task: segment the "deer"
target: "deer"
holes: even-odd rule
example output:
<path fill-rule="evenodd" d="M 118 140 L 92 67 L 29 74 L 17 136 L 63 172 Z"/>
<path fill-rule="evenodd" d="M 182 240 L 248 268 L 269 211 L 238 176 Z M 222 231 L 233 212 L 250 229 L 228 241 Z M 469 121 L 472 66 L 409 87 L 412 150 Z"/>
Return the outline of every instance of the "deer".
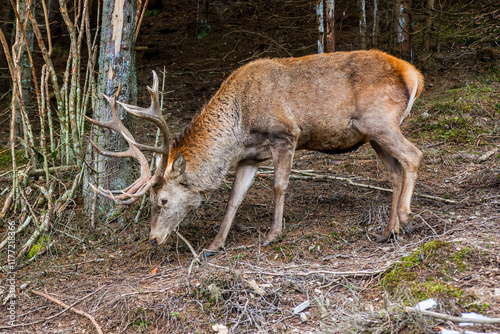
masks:
<path fill-rule="evenodd" d="M 153 86 L 148 88 L 151 99 L 150 107 L 144 108 L 116 101 L 118 95 L 106 97 L 112 106 L 113 118 L 109 121 L 99 121 L 87 118 L 93 124 L 119 132 L 128 141 L 129 149 L 124 152 L 104 151 L 93 144 L 101 155 L 119 157 L 131 157 L 140 161 L 141 176 L 124 190 L 110 190 L 93 187 L 97 193 L 124 205 L 132 204 L 150 190 L 151 208 L 150 242 L 154 246 L 162 244 L 184 219 L 189 211 L 199 206 L 203 197 L 218 188 L 230 169 L 234 168 L 234 179 L 227 206 L 219 231 L 207 250 L 213 252 L 223 249 L 237 211 L 261 164 L 271 159 L 274 166 L 274 209 L 271 225 L 263 244 L 268 245 L 277 240 L 282 231 L 285 193 L 288 187 L 294 155 L 298 149 L 334 154 L 350 152 L 369 142 L 388 171 L 392 187 L 392 201 L 388 223 L 377 242 L 386 242 L 399 236 L 401 228 L 410 229 L 410 205 L 420 163 L 423 157 L 423 153 L 402 134 L 400 126 L 424 88 L 424 77 L 414 66 L 405 61 L 378 50 L 339 52 L 291 58 L 268 58 L 251 61 L 230 74 L 202 110 L 175 140 L 169 142 L 168 127 L 160 109 L 157 74 L 153 71 Z M 128 112 L 155 124 L 164 137 L 160 146 L 149 146 L 137 142 L 121 122 L 116 111 L 116 103 Z M 150 151 L 159 156 L 153 176 L 144 153 Z"/>

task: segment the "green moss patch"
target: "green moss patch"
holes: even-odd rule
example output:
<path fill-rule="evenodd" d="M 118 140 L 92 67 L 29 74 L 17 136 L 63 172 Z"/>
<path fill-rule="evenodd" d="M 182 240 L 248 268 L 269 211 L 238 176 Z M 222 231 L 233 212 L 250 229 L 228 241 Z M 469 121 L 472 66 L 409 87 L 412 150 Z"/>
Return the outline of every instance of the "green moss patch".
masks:
<path fill-rule="evenodd" d="M 458 244 L 440 241 L 432 241 L 425 244 L 395 264 L 385 273 L 382 276 L 381 285 L 393 296 L 402 298 L 407 305 L 411 305 L 419 301 L 429 298 L 433 298 L 438 300 L 442 303 L 454 305 L 461 305 L 463 309 L 467 309 L 467 305 L 475 305 L 476 297 L 457 286 L 455 278 L 465 271 L 469 268 L 469 260 L 476 256 L 478 251 L 469 247 L 461 248 Z"/>

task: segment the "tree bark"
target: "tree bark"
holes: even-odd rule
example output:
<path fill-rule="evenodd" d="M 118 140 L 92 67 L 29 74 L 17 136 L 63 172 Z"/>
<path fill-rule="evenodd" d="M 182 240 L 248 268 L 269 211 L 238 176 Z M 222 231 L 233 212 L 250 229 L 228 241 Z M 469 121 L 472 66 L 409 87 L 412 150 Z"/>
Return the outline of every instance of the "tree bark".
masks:
<path fill-rule="evenodd" d="M 402 58 L 409 60 L 413 59 L 412 58 L 412 53 L 411 36 L 410 32 L 411 28 L 411 19 L 409 13 L 404 8 L 411 8 L 411 0 L 397 0 L 396 3 L 397 4 L 396 9 L 396 40 L 398 49 Z"/>
<path fill-rule="evenodd" d="M 373 20 L 372 39 L 372 43 L 375 48 L 379 48 L 379 33 L 380 29 L 379 27 L 380 15 L 378 9 L 378 4 L 377 0 L 373 0 Z"/>
<path fill-rule="evenodd" d="M 359 0 L 359 20 L 360 40 L 360 49 L 366 49 L 367 47 L 366 34 L 366 0 Z"/>
<path fill-rule="evenodd" d="M 319 35 L 318 36 L 318 54 L 326 52 L 335 52 L 335 31 L 334 27 L 335 17 L 335 0 L 320 0 L 317 4 L 316 10 L 317 14 Z"/>
<path fill-rule="evenodd" d="M 22 49 L 20 57 L 21 87 L 22 89 L 21 94 L 26 114 L 29 115 L 32 108 L 32 103 L 30 91 L 32 86 L 32 75 L 30 61 L 27 52 L 27 47 L 33 52 L 33 29 L 29 21 L 28 21 L 24 28 L 27 41 L 22 40 Z M 27 10 L 32 10 L 32 8 L 27 8 L 28 0 L 18 0 L 16 4 L 21 20 L 21 24 L 25 23 L 27 16 Z M 15 128 L 16 136 L 23 136 L 26 142 L 27 138 L 26 129 L 25 130 L 22 120 L 21 113 L 18 109 L 16 120 L 15 119 L 16 124 Z M 21 27 L 17 27 L 14 29 L 22 29 Z"/>
<path fill-rule="evenodd" d="M 321 54 L 325 52 L 325 24 L 324 13 L 325 15 L 324 6 L 324 0 L 319 0 L 316 7 L 316 11 L 318 23 L 318 32 L 319 30 L 318 39 L 318 54 Z"/>
<path fill-rule="evenodd" d="M 430 49 L 430 43 L 432 36 L 432 30 L 431 32 L 433 19 L 434 4 L 434 0 L 427 0 L 426 3 L 426 7 L 427 13 L 426 11 L 425 28 L 424 49 L 428 53 Z"/>
<path fill-rule="evenodd" d="M 136 2 L 132 0 L 103 0 L 103 9 L 99 60 L 98 89 L 98 96 L 93 118 L 97 120 L 111 120 L 111 107 L 102 94 L 112 96 L 121 84 L 121 90 L 118 100 L 135 105 L 137 97 L 137 89 L 135 65 L 135 41 L 134 34 L 135 26 Z M 86 157 L 89 166 L 93 166 L 96 175 L 87 174 L 84 181 L 84 196 L 86 210 L 90 214 L 102 213 L 115 205 L 111 200 L 101 197 L 97 198 L 99 205 L 95 206 L 93 200 L 96 196 L 87 184 L 91 183 L 106 189 L 124 189 L 133 177 L 130 172 L 132 168 L 132 163 L 129 159 L 104 157 L 89 148 Z M 94 127 L 91 136 L 96 145 L 107 150 L 122 151 L 127 149 L 126 141 L 121 135 L 99 127 Z M 128 128 L 132 129 L 132 119 L 123 108 L 118 107 L 118 112 L 123 122 Z M 95 208 L 99 212 L 94 212 Z"/>
<path fill-rule="evenodd" d="M 324 17 L 325 21 L 325 48 L 326 52 L 335 52 L 335 31 L 334 27 L 335 15 L 335 0 L 326 0 L 324 6 L 325 13 Z"/>

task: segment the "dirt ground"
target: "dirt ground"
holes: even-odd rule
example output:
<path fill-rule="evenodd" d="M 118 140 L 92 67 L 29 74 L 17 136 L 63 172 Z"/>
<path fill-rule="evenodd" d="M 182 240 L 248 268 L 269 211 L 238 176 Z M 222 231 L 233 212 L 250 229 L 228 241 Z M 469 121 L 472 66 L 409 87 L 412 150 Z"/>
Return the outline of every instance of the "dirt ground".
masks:
<path fill-rule="evenodd" d="M 472 330 L 479 332 L 500 332 L 500 325 L 458 327 L 456 323 L 406 312 L 405 307 L 432 297 L 439 303 L 433 310 L 440 313 L 459 316 L 464 312 L 476 312 L 492 318 L 500 317 L 500 93 L 498 58 L 477 61 L 473 60 L 445 71 L 428 69 L 424 93 L 403 125 L 404 134 L 424 152 L 412 204 L 412 231 L 389 243 L 379 244 L 375 242 L 388 220 L 391 198 L 387 173 L 371 148 L 364 146 L 349 154 L 331 155 L 302 151 L 296 153 L 291 184 L 286 197 L 284 234 L 278 242 L 266 247 L 261 244 L 272 219 L 272 169 L 262 168 L 240 208 L 223 252 L 197 263 L 189 247 L 175 234 L 163 245 L 153 249 L 148 243 L 149 213 L 145 212 L 138 224 L 133 221 L 138 206 L 124 210 L 115 219 L 101 220 L 95 229 L 90 228 L 79 197 L 73 207 L 54 219 L 51 228 L 51 247 L 34 261 L 16 272 L 16 323 L 24 326 L 7 329 L 8 303 L 0 306 L 0 333 L 94 333 L 97 329 L 87 317 L 69 311 L 56 315 L 65 308 L 32 290 L 41 292 L 89 314 L 105 333 L 217 333 L 212 326 L 225 325 L 231 333 L 435 333 L 441 329 Z M 137 61 L 140 105 L 148 104 L 146 86 L 151 84 L 151 70 L 164 73 L 164 113 L 173 133 L 179 133 L 215 92 L 222 81 L 235 69 L 250 60 L 265 57 L 299 56 L 316 52 L 315 9 L 311 1 L 282 2 L 280 6 L 271 6 L 265 2 L 218 2 L 214 12 L 214 23 L 206 37 L 199 39 L 195 35 L 196 3 L 165 2 L 163 11 L 145 18 L 138 41 Z M 179 231 L 199 255 L 218 233 L 233 178 L 230 172 L 221 187 L 181 224 Z M 146 124 L 140 124 L 139 141 L 154 141 L 155 130 Z M 0 298 L 4 302 L 8 292 L 1 272 Z M 294 314 L 294 308 L 306 301 L 310 304 L 304 311 Z M 347 51 L 351 46 L 344 42 L 338 46 Z M 2 223 L 0 231 L 5 232 L 8 224 Z"/>

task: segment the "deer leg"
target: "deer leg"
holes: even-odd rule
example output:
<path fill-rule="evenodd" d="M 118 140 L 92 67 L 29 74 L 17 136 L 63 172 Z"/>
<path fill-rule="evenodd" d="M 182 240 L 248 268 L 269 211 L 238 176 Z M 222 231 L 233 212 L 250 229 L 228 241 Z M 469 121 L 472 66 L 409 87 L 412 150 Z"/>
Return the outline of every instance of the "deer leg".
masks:
<path fill-rule="evenodd" d="M 219 231 L 214 240 L 208 248 L 209 251 L 217 251 L 224 246 L 225 241 L 227 237 L 237 210 L 244 198 L 247 191 L 251 185 L 254 177 L 258 168 L 256 165 L 242 165 L 237 168 L 235 177 L 227 206 L 226 212 Z"/>
<path fill-rule="evenodd" d="M 397 129 L 391 129 L 375 136 L 371 136 L 371 139 L 377 143 L 385 152 L 399 163 L 402 171 L 401 188 L 399 198 L 393 197 L 397 202 L 397 216 L 401 225 L 408 227 L 411 212 L 410 208 L 411 198 L 416 180 L 418 168 L 423 156 L 422 152 L 411 143 L 403 136 L 398 127 Z M 387 237 L 386 232 L 392 230 L 390 225 L 384 233 L 383 237 Z"/>
<path fill-rule="evenodd" d="M 293 160 L 295 145 L 290 144 L 288 143 L 284 145 L 280 143 L 271 147 L 273 163 L 274 165 L 274 192 L 275 198 L 273 218 L 271 228 L 264 242 L 264 245 L 268 245 L 272 242 L 281 234 L 282 230 L 283 213 L 284 205 L 285 192 L 288 186 L 289 180 L 289 176 L 291 169 Z"/>
<path fill-rule="evenodd" d="M 393 236 L 399 234 L 400 225 L 398 215 L 398 205 L 401 194 L 403 179 L 403 172 L 401 164 L 383 149 L 374 141 L 371 141 L 370 143 L 385 166 L 389 173 L 393 191 L 389 223 L 387 225 L 382 235 L 377 240 L 378 243 L 386 242 Z"/>

